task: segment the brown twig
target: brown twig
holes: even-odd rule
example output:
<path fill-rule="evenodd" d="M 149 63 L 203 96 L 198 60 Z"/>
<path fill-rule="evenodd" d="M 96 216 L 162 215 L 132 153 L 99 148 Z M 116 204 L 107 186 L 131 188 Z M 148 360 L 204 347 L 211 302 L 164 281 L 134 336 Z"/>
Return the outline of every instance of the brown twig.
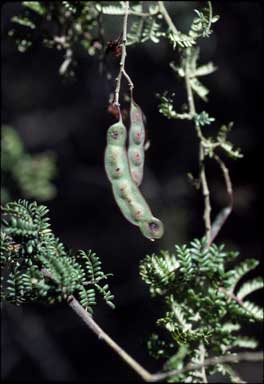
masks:
<path fill-rule="evenodd" d="M 228 206 L 222 209 L 215 219 L 212 226 L 211 237 L 211 242 L 213 242 L 222 227 L 231 213 L 233 208 L 233 192 L 231 179 L 229 173 L 229 171 L 224 162 L 220 158 L 219 156 L 215 154 L 214 158 L 218 163 L 222 171 L 224 178 L 226 187 L 227 195 L 228 193 L 229 202 Z"/>
<path fill-rule="evenodd" d="M 177 35 L 179 32 L 175 26 L 168 12 L 167 11 L 166 7 L 164 5 L 163 1 L 158 1 L 159 10 L 162 15 L 164 18 L 169 28 L 173 33 Z"/>
<path fill-rule="evenodd" d="M 205 225 L 205 232 L 207 243 L 208 248 L 211 242 L 211 211 L 210 196 L 210 192 L 208 186 L 204 163 L 205 159 L 205 154 L 203 144 L 203 137 L 201 129 L 199 123 L 195 119 L 195 127 L 197 135 L 200 141 L 199 146 L 199 156 L 200 176 L 200 180 L 202 185 L 202 189 L 204 200 L 204 212 L 203 217 Z M 187 58 L 185 69 L 185 81 L 187 93 L 188 102 L 189 106 L 189 112 L 193 119 L 195 118 L 196 112 L 193 94 L 190 81 L 190 76 L 189 63 Z"/>
<path fill-rule="evenodd" d="M 105 341 L 108 346 L 118 354 L 141 378 L 145 381 L 152 381 L 151 379 L 152 375 L 145 369 L 134 359 L 113 340 L 95 321 L 92 317 L 89 312 L 87 312 L 73 295 L 71 295 L 66 298 L 67 302 L 70 307 L 84 322 L 90 329 L 94 333 L 98 336 L 98 338 Z M 46 268 L 42 268 L 41 272 L 42 272 L 44 276 L 50 279 L 54 280 L 53 275 Z"/>
<path fill-rule="evenodd" d="M 66 72 L 72 61 L 73 55 L 73 53 L 71 48 L 67 48 L 66 51 L 65 55 L 64 60 L 59 69 L 59 73 L 60 75 L 64 75 Z"/>
<path fill-rule="evenodd" d="M 126 78 L 128 82 L 131 92 L 134 87 L 133 83 L 131 79 L 127 73 L 125 69 L 126 51 L 127 31 L 127 24 L 129 9 L 129 1 L 125 1 L 125 10 L 123 23 L 122 44 L 122 50 L 120 62 L 120 67 L 119 72 L 116 78 L 116 84 L 114 100 L 114 104 L 118 109 L 120 114 L 120 109 L 119 96 L 121 84 L 122 75 L 124 75 Z"/>
<path fill-rule="evenodd" d="M 105 341 L 109 346 L 113 350 L 141 377 L 144 381 L 151 381 L 152 375 L 146 370 L 122 348 L 105 332 L 102 329 L 93 319 L 91 315 L 86 311 L 76 299 L 72 294 L 67 300 L 68 304 L 74 311 L 85 323 L 98 337 L 100 339 Z"/>
<path fill-rule="evenodd" d="M 74 296 L 70 295 L 67 299 L 67 302 L 71 309 L 80 317 L 93 333 L 97 335 L 99 339 L 105 341 L 107 345 L 121 357 L 123 361 L 127 363 L 145 382 L 157 382 L 188 371 L 200 369 L 205 372 L 204 367 L 223 362 L 230 362 L 236 363 L 242 360 L 253 361 L 258 361 L 263 360 L 263 354 L 259 352 L 255 353 L 242 353 L 235 356 L 231 355 L 210 358 L 204 360 L 204 353 L 201 363 L 197 364 L 189 363 L 182 369 L 159 373 L 151 374 L 134 359 L 111 338 L 95 321 L 89 313 L 85 310 Z M 50 272 L 44 267 L 41 271 L 45 277 L 55 280 Z"/>
<path fill-rule="evenodd" d="M 219 292 L 221 292 L 225 294 L 229 299 L 233 300 L 238 304 L 246 311 L 250 314 L 251 314 L 250 310 L 246 307 L 242 299 L 236 296 L 233 292 L 229 291 L 223 287 L 219 287 Z"/>
<path fill-rule="evenodd" d="M 245 307 L 243 302 L 242 299 L 240 299 L 233 293 L 226 290 L 225 288 L 221 287 L 220 286 L 219 291 L 224 293 L 227 297 L 235 301 L 242 307 L 246 310 L 248 311 L 249 310 Z"/>
<path fill-rule="evenodd" d="M 236 355 L 228 355 L 209 358 L 204 361 L 203 364 L 198 363 L 196 364 L 191 363 L 187 364 L 184 368 L 180 369 L 176 369 L 171 371 L 152 375 L 152 381 L 159 381 L 164 380 L 170 377 L 176 376 L 183 373 L 190 371 L 197 370 L 207 366 L 214 365 L 221 363 L 237 363 L 241 361 L 263 361 L 263 352 L 243 352 L 245 353 L 240 353 Z"/>
<path fill-rule="evenodd" d="M 204 363 L 205 361 L 205 348 L 203 343 L 202 343 L 199 348 L 200 350 L 200 362 L 202 365 L 201 370 L 201 374 L 203 382 L 203 383 L 207 383 L 208 382 L 206 372 Z"/>

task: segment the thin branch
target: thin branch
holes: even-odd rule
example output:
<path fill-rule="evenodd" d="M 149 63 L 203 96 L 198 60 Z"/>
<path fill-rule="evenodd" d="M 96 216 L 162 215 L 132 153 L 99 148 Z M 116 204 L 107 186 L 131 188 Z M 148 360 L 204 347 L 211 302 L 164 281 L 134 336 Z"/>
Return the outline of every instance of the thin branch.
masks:
<path fill-rule="evenodd" d="M 69 305 L 74 311 L 86 324 L 98 337 L 100 339 L 105 341 L 128 365 L 145 381 L 151 381 L 152 375 L 146 370 L 134 359 L 124 350 L 106 333 L 102 329 L 93 319 L 91 315 L 84 309 L 74 296 L 70 296 L 67 301 Z"/>
<path fill-rule="evenodd" d="M 222 227 L 231 213 L 233 208 L 233 192 L 231 179 L 229 173 L 229 171 L 224 162 L 220 158 L 219 156 L 215 154 L 214 158 L 218 163 L 222 171 L 224 178 L 226 187 L 227 195 L 228 193 L 229 202 L 228 206 L 221 210 L 219 214 L 217 216 L 214 222 L 213 221 L 211 236 L 211 242 L 213 242 Z"/>
<path fill-rule="evenodd" d="M 250 313 L 251 313 L 248 309 L 244 304 L 242 299 L 238 298 L 235 294 L 229 291 L 222 287 L 221 288 L 220 286 L 219 291 L 224 293 L 227 297 L 235 301 L 243 308 Z"/>
<path fill-rule="evenodd" d="M 204 350 L 201 354 L 201 363 L 197 364 L 187 364 L 187 366 L 180 370 L 175 370 L 163 373 L 152 374 L 145 369 L 123 349 L 107 334 L 99 326 L 93 319 L 91 315 L 87 312 L 73 296 L 69 296 L 68 301 L 67 299 L 68 304 L 74 311 L 99 338 L 105 341 L 127 364 L 146 382 L 153 382 L 160 381 L 165 379 L 188 371 L 202 369 L 204 383 L 207 383 L 205 368 L 207 366 L 225 362 L 236 363 L 243 360 L 250 361 L 259 361 L 263 360 L 263 354 L 258 352 L 254 353 L 243 353 L 236 355 L 238 356 L 231 355 L 216 357 L 204 360 Z"/>
<path fill-rule="evenodd" d="M 188 113 L 176 113 L 175 111 L 175 115 L 174 113 L 172 118 L 178 119 L 181 120 L 191 120 L 193 119 L 191 115 Z"/>
<path fill-rule="evenodd" d="M 182 369 L 153 374 L 149 372 L 134 359 L 113 340 L 95 321 L 92 317 L 89 312 L 87 312 L 73 295 L 71 295 L 67 298 L 67 302 L 70 307 L 85 323 L 90 329 L 93 332 L 97 335 L 99 339 L 104 340 L 109 347 L 113 350 L 146 382 L 157 382 L 173 376 L 178 375 L 187 371 L 196 370 L 200 369 L 206 366 L 224 362 L 231 362 L 236 363 L 243 360 L 250 361 L 259 361 L 263 360 L 263 354 L 259 352 L 253 353 L 242 353 L 235 356 L 231 355 L 209 358 L 198 364 L 189 363 Z M 42 268 L 41 271 L 45 277 L 55 280 L 50 272 L 46 268 Z"/>
<path fill-rule="evenodd" d="M 202 364 L 201 368 L 201 372 L 203 383 L 208 383 L 205 367 L 204 363 L 205 361 L 205 348 L 203 344 L 203 342 L 200 346 L 200 363 Z"/>
<path fill-rule="evenodd" d="M 71 48 L 67 48 L 66 51 L 65 55 L 64 60 L 59 69 L 59 73 L 60 75 L 64 75 L 66 72 L 68 68 L 72 61 L 73 56 L 73 52 Z"/>
<path fill-rule="evenodd" d="M 168 12 L 167 11 L 166 7 L 164 5 L 163 1 L 158 1 L 159 10 L 162 15 L 164 18 L 170 30 L 175 34 L 179 34 L 179 32 L 175 26 Z"/>
<path fill-rule="evenodd" d="M 205 171 L 204 158 L 205 158 L 203 149 L 201 143 L 200 144 L 200 151 L 199 157 L 201 169 L 200 175 L 202 186 L 204 201 L 204 212 L 203 217 L 205 225 L 207 243 L 208 247 L 210 246 L 211 238 L 211 218 L 210 214 L 211 214 L 210 193 L 208 186 L 207 179 Z"/>
<path fill-rule="evenodd" d="M 90 313 L 86 311 L 74 296 L 71 295 L 66 298 L 68 304 L 71 308 L 85 323 L 98 337 L 100 339 L 105 341 L 108 346 L 116 352 L 144 381 L 151 381 L 152 375 L 146 370 L 135 360 L 124 350 L 98 325 L 92 317 Z M 50 279 L 55 280 L 52 274 L 46 268 L 42 268 L 41 272 L 42 272 L 44 276 Z"/>
<path fill-rule="evenodd" d="M 189 107 L 189 113 L 193 120 L 194 116 L 195 118 L 196 112 L 193 94 L 190 81 L 190 72 L 188 59 L 186 60 L 185 77 L 185 82 L 186 86 L 187 96 Z M 198 136 L 200 140 L 202 139 L 202 135 L 201 130 L 198 124 L 196 124 L 197 126 L 197 128 L 196 128 Z"/>
<path fill-rule="evenodd" d="M 142 17 L 142 18 L 146 18 L 150 16 L 154 16 L 161 12 L 160 11 L 159 8 L 158 8 L 151 12 L 143 12 L 131 10 L 128 11 L 128 15 Z M 118 11 L 118 13 L 113 13 L 101 12 L 106 16 L 114 16 L 112 15 L 118 16 L 122 16 L 126 14 L 126 11 L 122 12 Z"/>
<path fill-rule="evenodd" d="M 116 78 L 116 84 L 114 100 L 114 104 L 118 109 L 120 113 L 120 108 L 119 97 L 121 82 L 122 75 L 124 75 L 128 81 L 131 92 L 134 87 L 132 80 L 130 78 L 125 70 L 126 49 L 127 33 L 127 24 L 129 9 L 129 1 L 125 1 L 125 11 L 123 23 L 122 45 L 122 49 L 119 72 Z"/>
<path fill-rule="evenodd" d="M 159 381 L 164 380 L 170 377 L 176 376 L 183 373 L 190 371 L 201 369 L 201 367 L 206 366 L 215 365 L 221 363 L 237 363 L 241 361 L 248 361 L 252 362 L 263 361 L 263 352 L 244 352 L 236 355 L 228 355 L 209 358 L 205 360 L 203 364 L 198 363 L 196 364 L 191 363 L 187 364 L 184 368 L 180 369 L 176 369 L 168 372 L 160 373 L 152 375 L 152 381 Z"/>
<path fill-rule="evenodd" d="M 207 241 L 207 245 L 209 248 L 211 241 L 211 213 L 210 192 L 208 186 L 207 179 L 205 171 L 205 164 L 204 166 L 205 154 L 203 144 L 203 135 L 199 123 L 195 119 L 195 127 L 197 135 L 200 141 L 199 146 L 199 158 L 200 174 L 200 178 L 202 186 L 202 190 L 204 199 L 204 212 L 203 217 L 205 225 L 205 233 Z M 187 93 L 188 102 L 189 106 L 189 112 L 193 119 L 195 118 L 196 112 L 193 94 L 190 81 L 190 75 L 189 62 L 187 57 L 186 63 L 185 74 L 185 81 Z"/>
<path fill-rule="evenodd" d="M 123 73 L 126 78 L 127 79 L 131 94 L 132 94 L 132 93 L 134 86 L 134 85 L 130 77 L 126 71 L 124 67 L 123 69 Z"/>
<path fill-rule="evenodd" d="M 219 292 L 223 292 L 229 299 L 233 300 L 238 304 L 246 311 L 250 314 L 252 314 L 250 310 L 246 307 L 242 299 L 236 296 L 233 292 L 229 291 L 223 287 L 219 287 Z"/>
<path fill-rule="evenodd" d="M 213 15 L 212 5 L 211 1 L 206 2 L 208 3 L 209 15 L 209 23 L 207 27 L 207 34 L 210 30 L 211 26 L 211 22 Z"/>

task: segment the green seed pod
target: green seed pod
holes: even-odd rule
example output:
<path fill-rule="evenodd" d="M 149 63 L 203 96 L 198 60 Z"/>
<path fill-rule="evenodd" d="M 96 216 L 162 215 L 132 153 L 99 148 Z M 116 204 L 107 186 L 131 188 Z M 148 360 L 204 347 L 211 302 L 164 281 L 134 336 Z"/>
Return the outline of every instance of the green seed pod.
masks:
<path fill-rule="evenodd" d="M 121 119 L 120 121 L 116 123 L 109 127 L 107 134 L 107 144 L 109 145 L 113 145 L 123 147 L 125 146 L 127 135 L 126 129 Z"/>
<path fill-rule="evenodd" d="M 131 173 L 132 178 L 138 187 L 141 183 L 143 178 L 144 158 L 145 154 L 144 153 L 145 129 L 143 119 L 143 114 L 139 106 L 131 98 L 130 117 L 130 123 L 129 140 L 128 155 L 129 165 Z"/>
<path fill-rule="evenodd" d="M 127 157 L 124 149 L 125 147 L 127 135 L 126 129 L 121 120 L 114 124 L 108 129 L 107 134 L 107 145 L 105 153 L 105 167 L 107 175 L 110 181 L 112 181 L 112 178 L 117 178 L 121 177 L 122 173 L 126 171 L 125 166 L 127 162 L 126 157 Z"/>
<path fill-rule="evenodd" d="M 121 120 L 119 122 L 109 127 L 107 134 L 107 146 L 105 152 L 105 157 L 104 162 L 107 175 L 112 185 L 112 188 L 115 199 L 122 213 L 127 220 L 133 224 L 138 226 L 144 236 L 152 240 L 160 238 L 163 234 L 163 225 L 160 220 L 154 218 L 150 209 L 138 187 L 132 178 L 129 167 L 128 158 L 126 150 L 126 129 Z"/>
<path fill-rule="evenodd" d="M 121 211 L 128 221 L 135 225 L 139 225 L 140 221 L 146 214 L 146 205 L 139 204 L 134 198 L 133 192 L 131 188 L 132 183 L 127 183 L 129 184 L 128 188 L 124 189 L 123 185 L 115 182 L 112 185 L 115 199 Z"/>
<path fill-rule="evenodd" d="M 105 154 L 105 160 L 106 158 L 105 164 L 106 172 L 110 181 L 114 179 L 119 179 L 123 176 L 126 171 L 126 169 L 125 164 L 126 160 L 124 156 L 124 152 L 123 148 L 115 145 L 108 145 Z"/>

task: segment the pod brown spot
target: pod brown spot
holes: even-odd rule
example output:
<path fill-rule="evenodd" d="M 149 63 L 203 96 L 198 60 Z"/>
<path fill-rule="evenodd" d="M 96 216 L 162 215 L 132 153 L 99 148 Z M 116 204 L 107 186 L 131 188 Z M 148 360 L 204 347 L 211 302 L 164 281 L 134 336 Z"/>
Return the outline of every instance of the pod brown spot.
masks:
<path fill-rule="evenodd" d="M 136 165 L 140 165 L 141 161 L 141 156 L 139 152 L 135 152 L 134 157 L 134 162 Z"/>
<path fill-rule="evenodd" d="M 136 144 L 140 144 L 142 140 L 142 132 L 140 131 L 136 131 L 138 132 L 135 132 L 134 136 L 134 140 Z"/>
<path fill-rule="evenodd" d="M 120 134 L 116 131 L 115 130 L 112 134 L 113 139 L 118 139 L 119 135 Z"/>
<path fill-rule="evenodd" d="M 137 110 L 135 113 L 134 111 L 132 118 L 132 122 L 135 123 L 139 121 L 141 121 L 141 117 L 139 112 Z"/>
<path fill-rule="evenodd" d="M 160 228 L 158 224 L 153 222 L 151 222 L 150 224 L 149 222 L 149 227 L 151 231 L 152 232 L 154 233 L 159 231 Z"/>

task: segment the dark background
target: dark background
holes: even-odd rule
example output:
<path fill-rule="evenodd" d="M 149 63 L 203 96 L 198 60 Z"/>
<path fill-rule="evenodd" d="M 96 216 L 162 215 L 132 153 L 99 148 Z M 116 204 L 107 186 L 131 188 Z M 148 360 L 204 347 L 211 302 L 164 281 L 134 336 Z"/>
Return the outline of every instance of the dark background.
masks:
<path fill-rule="evenodd" d="M 186 172 L 197 174 L 198 143 L 192 126 L 186 122 L 168 120 L 158 112 L 156 92 L 175 91 L 177 111 L 186 100 L 184 83 L 177 80 L 168 66 L 170 61 L 177 58 L 167 43 L 128 47 L 127 70 L 135 84 L 135 100 L 142 108 L 147 118 L 147 130 L 151 145 L 146 154 L 145 174 L 142 190 L 154 212 L 164 222 L 166 231 L 162 240 L 152 243 L 144 238 L 136 227 L 126 222 L 116 205 L 103 166 L 106 130 L 113 121 L 107 110 L 109 93 L 114 89 L 99 75 L 97 61 L 80 49 L 77 54 L 78 63 L 75 81 L 63 81 L 57 72 L 63 58 L 59 52 L 42 48 L 38 41 L 28 53 L 18 54 L 12 41 L 6 37 L 10 19 L 20 8 L 18 3 L 6 2 L 2 9 L 2 122 L 16 128 L 30 153 L 47 150 L 56 152 L 59 171 L 55 183 L 58 189 L 57 197 L 48 203 L 53 231 L 71 249 L 93 249 L 102 259 L 104 271 L 115 274 L 109 282 L 115 297 L 116 311 L 111 310 L 102 302 L 96 308 L 95 319 L 118 343 L 149 370 L 153 372 L 161 369 L 161 362 L 154 361 L 147 353 L 146 341 L 163 309 L 157 301 L 150 299 L 147 287 L 141 280 L 138 273 L 139 261 L 146 255 L 162 249 L 173 250 L 174 244 L 181 244 L 203 235 L 203 201 L 201 195 L 188 182 Z M 237 161 L 226 159 L 233 180 L 235 203 L 234 210 L 215 242 L 225 242 L 227 248 L 241 251 L 240 260 L 251 257 L 261 260 L 263 231 L 260 218 L 260 203 L 262 199 L 260 182 L 263 176 L 262 141 L 263 102 L 262 91 L 263 9 L 259 2 L 215 2 L 213 9 L 222 17 L 214 27 L 215 32 L 210 38 L 201 41 L 201 64 L 212 60 L 219 70 L 203 80 L 210 90 L 209 104 L 197 101 L 197 111 L 206 110 L 217 122 L 204 130 L 205 134 L 214 134 L 221 123 L 235 122 L 230 140 L 241 148 L 245 158 Z M 66 305 L 45 306 L 33 304 L 16 307 L 4 304 L 2 308 L 2 378 L 6 380 L 134 380 L 141 381 L 103 342 L 98 339 Z M 214 217 L 227 202 L 222 176 L 216 163 L 208 161 L 207 168 Z M 188 28 L 193 9 L 200 6 L 195 2 L 178 2 L 170 7 L 179 28 Z M 248 382 L 262 381 L 261 364 L 239 364 L 239 371 Z M 108 16 L 109 32 L 107 39 L 114 39 L 122 21 L 116 17 L 114 22 Z M 261 340 L 262 329 L 259 324 L 245 328 L 245 333 Z M 118 60 L 109 58 L 108 65 L 114 77 L 118 68 Z M 261 304 L 261 291 L 252 297 L 257 304 Z M 259 275 L 262 268 L 258 267 L 249 277 Z"/>

